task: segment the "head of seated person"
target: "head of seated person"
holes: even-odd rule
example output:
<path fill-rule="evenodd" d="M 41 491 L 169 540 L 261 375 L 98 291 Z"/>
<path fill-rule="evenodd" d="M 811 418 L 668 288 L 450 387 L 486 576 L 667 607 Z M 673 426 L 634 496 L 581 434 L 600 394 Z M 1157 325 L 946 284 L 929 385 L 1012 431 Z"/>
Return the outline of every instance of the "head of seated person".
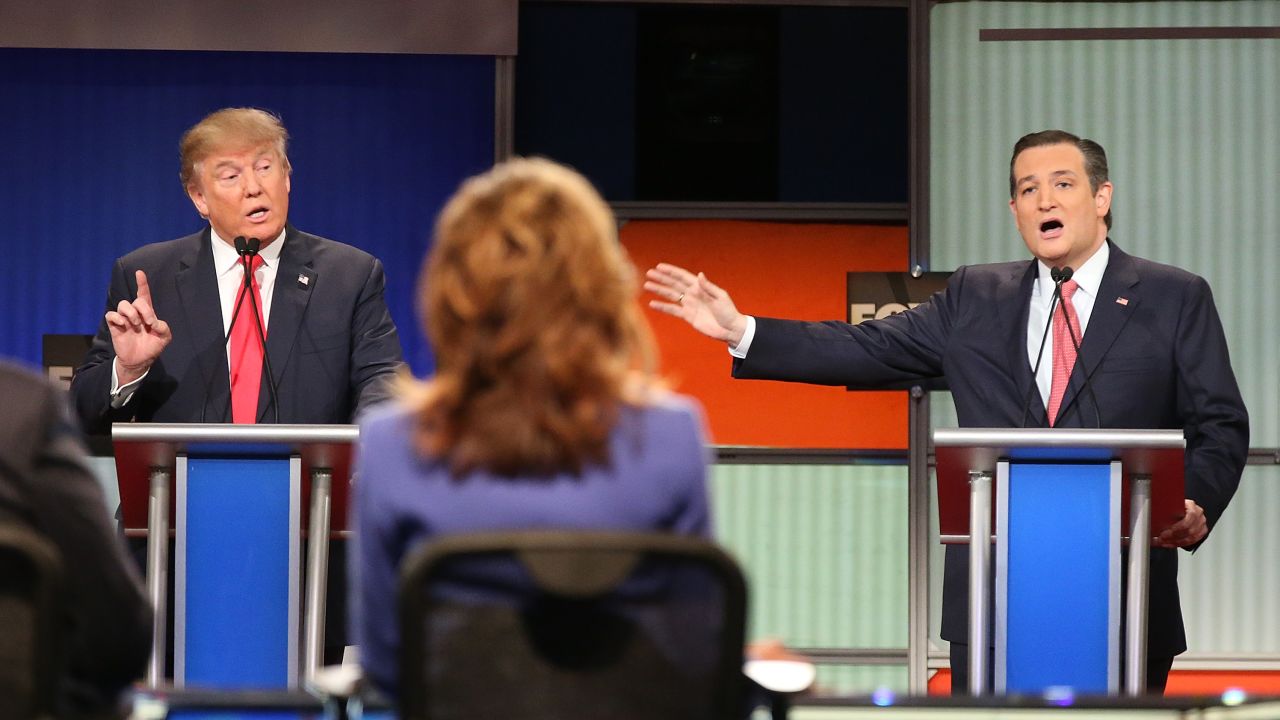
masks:
<path fill-rule="evenodd" d="M 433 245 L 419 282 L 419 311 L 436 356 L 436 374 L 429 380 L 411 387 L 419 413 L 415 443 L 424 455 L 447 458 L 455 475 L 481 468 L 500 475 L 578 473 L 584 466 L 607 462 L 608 438 L 622 405 L 642 403 L 653 386 L 653 337 L 636 303 L 637 275 L 618 240 L 615 218 L 596 190 L 580 174 L 546 159 L 515 159 L 465 182 L 439 216 Z"/>

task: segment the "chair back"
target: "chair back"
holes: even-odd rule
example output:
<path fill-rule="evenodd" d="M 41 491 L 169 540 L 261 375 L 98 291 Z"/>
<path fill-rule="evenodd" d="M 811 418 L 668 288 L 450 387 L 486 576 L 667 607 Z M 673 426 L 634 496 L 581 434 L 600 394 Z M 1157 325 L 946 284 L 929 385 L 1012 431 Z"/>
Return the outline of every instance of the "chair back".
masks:
<path fill-rule="evenodd" d="M 19 524 L 0 521 L 0 696 L 6 709 L 3 716 L 17 719 L 54 717 L 61 661 L 61 606 L 62 568 L 56 549 L 33 531 Z"/>
<path fill-rule="evenodd" d="M 736 563 L 714 544 L 701 538 L 650 533 L 524 531 L 454 536 L 426 544 L 408 557 L 400 572 L 400 716 L 406 720 L 485 719 L 561 720 L 581 717 L 596 720 L 741 718 L 745 707 L 742 668 L 746 615 L 746 583 Z"/>

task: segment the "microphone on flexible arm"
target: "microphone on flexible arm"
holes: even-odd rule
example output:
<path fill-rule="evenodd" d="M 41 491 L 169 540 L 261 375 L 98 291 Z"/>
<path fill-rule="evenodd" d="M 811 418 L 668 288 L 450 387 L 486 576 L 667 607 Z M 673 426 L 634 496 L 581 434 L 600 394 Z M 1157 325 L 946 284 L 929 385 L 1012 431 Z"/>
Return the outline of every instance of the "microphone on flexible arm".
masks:
<path fill-rule="evenodd" d="M 1084 387 L 1088 392 L 1093 403 L 1096 427 L 1102 429 L 1098 401 L 1091 384 L 1088 371 L 1082 367 L 1082 375 L 1084 379 Z M 1066 308 L 1063 304 L 1061 310 L 1068 329 L 1068 334 L 1076 354 L 1077 363 L 1082 362 L 1080 355 L 1080 346 L 1076 336 L 1076 332 Z M 1060 279 L 1056 279 L 1059 289 L 1061 284 L 1071 279 L 1074 271 L 1069 267 L 1063 267 Z"/>
<path fill-rule="evenodd" d="M 227 353 L 227 346 L 245 296 L 249 287 L 247 271 L 246 270 L 245 282 L 237 296 L 231 315 L 231 320 L 229 324 L 222 344 L 224 359 Z M 248 245 L 244 236 L 239 236 L 233 239 L 233 245 L 243 264 L 248 250 Z M 215 372 L 210 378 L 205 390 L 205 400 L 201 409 L 201 423 L 206 422 L 206 414 L 209 395 L 212 390 L 213 378 L 217 376 Z M 228 394 L 227 404 L 224 410 L 224 417 L 230 410 L 230 394 Z"/>
<path fill-rule="evenodd" d="M 1037 379 L 1038 373 L 1049 332 L 1052 325 L 1054 308 L 1061 302 L 1061 287 L 1063 282 L 1070 278 L 1071 268 L 1066 269 L 1067 276 L 1063 277 L 1063 270 L 1053 266 L 1050 270 L 1050 276 L 1054 283 L 1054 292 L 1051 298 L 1046 323 L 1033 368 L 1031 383 L 1024 401 L 1024 412 L 1022 418 L 1022 427 L 1026 428 L 1031 401 L 1038 386 Z"/>
<path fill-rule="evenodd" d="M 258 334 L 263 350 L 263 356 L 275 423 L 279 425 L 279 414 L 278 393 L 266 346 L 266 336 L 260 309 L 255 296 L 251 291 L 251 280 L 252 258 L 258 254 L 261 244 L 259 238 L 249 238 L 245 244 L 245 251 L 241 256 L 244 267 L 244 277 L 245 287 L 241 294 L 248 295 L 252 306 L 254 319 Z"/>

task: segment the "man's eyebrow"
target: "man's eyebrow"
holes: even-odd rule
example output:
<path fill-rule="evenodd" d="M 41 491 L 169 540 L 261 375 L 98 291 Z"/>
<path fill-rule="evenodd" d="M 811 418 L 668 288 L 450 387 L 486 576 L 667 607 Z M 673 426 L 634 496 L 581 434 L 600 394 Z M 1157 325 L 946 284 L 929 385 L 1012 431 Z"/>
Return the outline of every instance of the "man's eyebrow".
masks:
<path fill-rule="evenodd" d="M 1065 176 L 1074 176 L 1076 175 L 1075 171 L 1068 169 L 1063 169 L 1061 170 L 1057 170 L 1050 173 L 1050 178 Z M 1020 186 L 1027 182 L 1029 182 L 1037 179 L 1036 174 L 1031 174 L 1018 179 L 1015 184 L 1016 186 Z"/>

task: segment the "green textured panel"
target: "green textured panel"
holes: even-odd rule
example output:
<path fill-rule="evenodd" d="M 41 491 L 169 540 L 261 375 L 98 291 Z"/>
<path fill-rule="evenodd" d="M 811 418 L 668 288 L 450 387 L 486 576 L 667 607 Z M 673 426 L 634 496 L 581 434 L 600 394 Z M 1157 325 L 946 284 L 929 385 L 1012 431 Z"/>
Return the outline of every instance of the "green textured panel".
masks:
<path fill-rule="evenodd" d="M 777 637 L 794 647 L 906 648 L 907 600 L 906 468 L 899 466 L 791 465 L 722 465 L 714 466 L 712 477 L 715 536 L 741 563 L 748 577 L 751 601 L 749 634 L 752 638 Z M 840 692 L 866 691 L 887 683 L 905 688 L 905 671 L 900 668 L 822 668 L 821 683 Z"/>
<path fill-rule="evenodd" d="M 1207 541 L 1193 554 L 1181 552 L 1179 581 L 1189 646 L 1195 652 L 1218 653 L 1280 653 L 1280 605 L 1280 523 L 1276 520 L 1280 507 L 1280 466 L 1252 466 L 1247 468 L 1236 496 Z"/>
<path fill-rule="evenodd" d="M 1275 195 L 1280 173 L 1280 39 L 978 42 L 979 29 L 1070 27 L 1280 26 L 1280 2 L 1154 2 L 1112 3 L 958 2 L 940 4 L 931 9 L 930 233 L 932 269 L 945 270 L 964 264 L 1028 257 L 1008 211 L 1008 161 L 1013 142 L 1024 133 L 1056 126 L 1099 141 L 1108 151 L 1115 188 L 1113 239 L 1129 252 L 1192 270 L 1210 281 L 1224 323 L 1238 380 L 1250 411 L 1253 446 L 1280 446 L 1280 326 L 1276 291 L 1280 286 L 1280 204 Z M 1280 502 L 1280 479 L 1275 468 L 1247 470 L 1241 489 L 1208 543 L 1194 555 L 1182 553 L 1183 608 L 1192 652 L 1280 653 L 1275 597 L 1280 596 L 1280 547 L 1275 518 Z M 934 400 L 933 419 L 937 426 L 955 426 L 950 400 Z"/>
<path fill-rule="evenodd" d="M 1252 415 L 1254 446 L 1280 446 L 1280 323 L 1276 323 L 1276 288 L 1280 286 L 1280 203 L 1276 199 L 1276 182 L 1280 177 L 1280 144 L 1276 140 L 1280 111 L 1280 39 L 978 42 L 979 29 L 1064 27 L 1280 26 L 1280 2 L 1030 3 L 940 3 L 931 12 L 931 257 L 933 269 L 1028 256 L 1008 212 L 1008 160 L 1013 142 L 1024 133 L 1056 126 L 1099 141 L 1108 151 L 1115 188 L 1113 238 L 1129 252 L 1192 270 L 1210 281 L 1224 321 L 1236 371 Z"/>

